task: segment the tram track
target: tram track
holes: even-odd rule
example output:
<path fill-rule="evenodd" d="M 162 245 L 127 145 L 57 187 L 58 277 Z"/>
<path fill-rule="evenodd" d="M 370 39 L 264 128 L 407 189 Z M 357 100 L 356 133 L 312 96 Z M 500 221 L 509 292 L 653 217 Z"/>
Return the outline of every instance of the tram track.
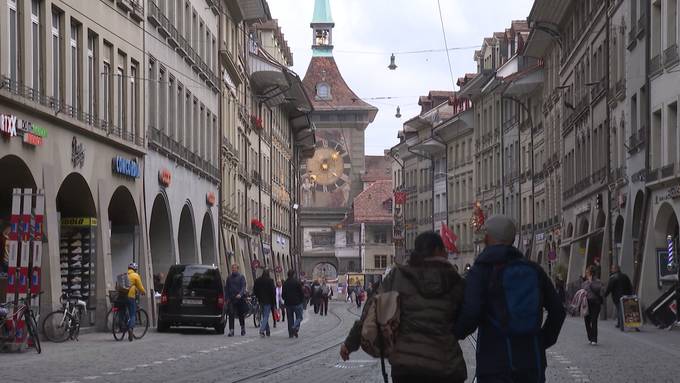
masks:
<path fill-rule="evenodd" d="M 312 352 L 308 353 L 303 356 L 260 372 L 231 381 L 231 383 L 242 383 L 265 378 L 281 373 L 291 368 L 296 367 L 303 363 L 322 357 L 322 354 L 338 347 L 344 342 L 344 339 L 322 349 L 317 349 Z M 360 315 L 351 311 L 351 307 L 347 307 L 346 310 L 351 314 L 360 317 Z M 333 312 L 331 313 L 338 318 L 342 323 L 342 319 L 337 313 Z"/>

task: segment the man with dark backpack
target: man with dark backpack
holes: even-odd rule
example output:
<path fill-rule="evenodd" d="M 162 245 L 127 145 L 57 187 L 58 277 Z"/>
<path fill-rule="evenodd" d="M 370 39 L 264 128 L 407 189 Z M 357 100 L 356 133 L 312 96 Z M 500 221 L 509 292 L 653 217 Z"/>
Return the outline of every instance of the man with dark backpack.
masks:
<path fill-rule="evenodd" d="M 566 315 L 559 297 L 550 280 L 540 266 L 524 258 L 522 253 L 513 246 L 516 230 L 513 220 L 498 214 L 489 218 L 484 226 L 486 248 L 478 257 L 467 275 L 464 302 L 455 327 L 456 337 L 463 339 L 478 329 L 477 341 L 476 370 L 477 382 L 540 383 L 545 382 L 546 355 L 545 350 L 555 344 Z M 544 308 L 548 312 L 545 322 L 543 316 Z"/>

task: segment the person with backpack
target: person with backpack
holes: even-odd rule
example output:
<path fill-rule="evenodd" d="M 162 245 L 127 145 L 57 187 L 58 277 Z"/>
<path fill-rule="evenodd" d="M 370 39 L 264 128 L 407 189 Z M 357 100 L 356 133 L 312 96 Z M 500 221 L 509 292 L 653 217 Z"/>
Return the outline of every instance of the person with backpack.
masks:
<path fill-rule="evenodd" d="M 303 310 L 305 310 L 306 311 L 310 302 L 312 292 L 309 284 L 306 280 L 303 285 L 303 293 L 304 297 L 303 306 Z"/>
<path fill-rule="evenodd" d="M 262 307 L 262 317 L 260 327 L 260 333 L 261 337 L 270 336 L 269 318 L 276 301 L 276 288 L 273 280 L 269 274 L 269 270 L 265 269 L 260 277 L 255 280 L 253 288 L 253 293 Z"/>
<path fill-rule="evenodd" d="M 477 382 L 503 382 L 524 383 L 545 382 L 546 356 L 544 351 L 556 343 L 566 315 L 565 310 L 551 281 L 540 266 L 525 259 L 522 253 L 513 246 L 516 233 L 515 223 L 509 218 L 499 214 L 489 218 L 483 227 L 485 248 L 467 273 L 463 307 L 455 326 L 455 333 L 458 339 L 464 339 L 478 329 L 476 348 L 476 366 Z M 547 318 L 543 321 L 543 309 L 547 310 Z"/>
<path fill-rule="evenodd" d="M 343 360 L 348 360 L 351 352 L 358 350 L 360 346 L 367 352 L 375 348 L 382 349 L 377 355 L 386 357 L 391 366 L 391 375 L 394 383 L 414 382 L 443 383 L 464 382 L 468 375 L 462 351 L 454 332 L 454 323 L 462 303 L 464 288 L 464 282 L 448 260 L 447 255 L 442 238 L 436 232 L 424 232 L 415 239 L 415 250 L 411 253 L 407 266 L 395 266 L 384 279 L 378 291 L 366 303 L 360 320 L 355 322 L 340 350 L 340 355 Z M 376 319 L 379 315 L 376 303 L 383 297 L 396 294 L 398 298 L 394 315 L 385 327 L 391 335 L 384 339 L 382 334 L 386 331 L 379 331 L 377 336 L 371 335 L 369 329 L 375 326 Z M 383 369 L 384 378 L 387 382 L 387 377 Z M 377 345 L 370 340 L 377 339 Z"/>
<path fill-rule="evenodd" d="M 624 331 L 623 320 L 623 309 L 621 305 L 621 297 L 631 295 L 633 294 L 633 289 L 632 284 L 628 276 L 621 271 L 619 265 L 613 264 L 611 267 L 609 279 L 604 295 L 605 298 L 611 294 L 614 305 L 616 309 L 617 321 L 616 327 L 623 331 Z M 635 329 L 639 332 L 639 328 Z"/>
<path fill-rule="evenodd" d="M 311 288 L 311 304 L 313 305 L 315 314 L 318 314 L 321 304 L 321 283 L 317 280 L 316 280 L 312 283 Z"/>
<path fill-rule="evenodd" d="M 127 274 L 118 277 L 117 280 L 118 290 L 123 293 L 127 292 L 127 300 L 126 305 L 128 313 L 128 322 L 127 326 L 128 330 L 128 339 L 131 343 L 134 338 L 133 331 L 136 320 L 137 292 L 144 296 L 146 292 L 140 276 L 138 273 L 138 267 L 137 263 L 133 262 L 128 265 Z"/>
<path fill-rule="evenodd" d="M 231 268 L 231 273 L 227 278 L 225 285 L 225 296 L 227 299 L 229 319 L 229 330 L 228 337 L 234 337 L 234 327 L 235 317 L 238 317 L 239 322 L 241 329 L 241 336 L 246 336 L 245 323 L 245 314 L 247 310 L 247 305 L 245 300 L 246 290 L 246 281 L 244 276 L 239 271 L 239 267 L 237 264 L 233 264 Z"/>
<path fill-rule="evenodd" d="M 597 345 L 598 339 L 598 319 L 604 299 L 602 295 L 602 291 L 603 285 L 597 276 L 597 266 L 591 265 L 586 270 L 586 279 L 582 285 L 582 289 L 586 291 L 587 295 L 587 303 L 588 311 L 584 318 L 587 335 L 590 345 Z"/>
<path fill-rule="evenodd" d="M 298 337 L 299 335 L 300 325 L 303 319 L 303 306 L 304 296 L 302 284 L 295 276 L 295 270 L 288 270 L 287 279 L 283 285 L 282 294 L 288 318 L 288 328 L 289 338 Z"/>

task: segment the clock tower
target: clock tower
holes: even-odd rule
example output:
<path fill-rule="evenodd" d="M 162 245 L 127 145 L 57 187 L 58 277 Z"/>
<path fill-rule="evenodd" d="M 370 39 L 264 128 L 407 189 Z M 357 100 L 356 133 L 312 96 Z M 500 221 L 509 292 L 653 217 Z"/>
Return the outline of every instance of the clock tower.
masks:
<path fill-rule="evenodd" d="M 314 12 L 311 24 L 313 54 L 303 82 L 315 108 L 311 116 L 316 129 L 316 151 L 314 157 L 301 164 L 302 203 L 300 215 L 303 237 L 301 259 L 302 268 L 307 278 L 324 277 L 330 280 L 347 272 L 361 271 L 361 262 L 358 244 L 359 238 L 353 239 L 352 229 L 344 226 L 351 211 L 352 201 L 363 189 L 362 176 L 365 171 L 365 129 L 374 121 L 378 109 L 360 99 L 344 81 L 333 55 L 333 30 L 335 26 L 331 11 L 330 0 L 315 0 Z"/>

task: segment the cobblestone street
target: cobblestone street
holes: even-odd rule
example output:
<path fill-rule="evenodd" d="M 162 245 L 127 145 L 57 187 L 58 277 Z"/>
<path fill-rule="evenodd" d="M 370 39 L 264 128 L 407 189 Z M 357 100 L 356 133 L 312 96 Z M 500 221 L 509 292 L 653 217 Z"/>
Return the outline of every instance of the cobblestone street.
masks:
<path fill-rule="evenodd" d="M 269 339 L 261 339 L 250 321 L 247 336 L 230 338 L 216 335 L 209 331 L 187 329 L 161 334 L 151 330 L 143 340 L 132 342 L 115 342 L 109 333 L 82 334 L 79 342 L 70 342 L 62 344 L 44 343 L 43 354 L 37 355 L 31 350 L 21 354 L 0 354 L 0 367 L 4 381 L 21 382 L 119 382 L 123 380 L 151 382 L 315 382 L 326 380 L 337 383 L 348 382 L 381 382 L 380 362 L 361 352 L 352 354 L 349 362 L 342 362 L 338 355 L 339 343 L 343 340 L 356 316 L 356 308 L 334 301 L 328 317 L 319 317 L 310 309 L 306 312 L 300 339 L 289 339 L 280 324 Z M 677 374 L 676 362 L 680 356 L 680 331 L 670 332 L 648 328 L 639 333 L 620 333 L 610 321 L 601 322 L 600 344 L 595 347 L 588 345 L 580 318 L 568 318 L 558 343 L 549 353 L 548 381 L 561 383 L 580 382 L 674 382 Z M 468 376 L 474 376 L 474 352 L 469 339 L 461 342 L 468 365 Z"/>

